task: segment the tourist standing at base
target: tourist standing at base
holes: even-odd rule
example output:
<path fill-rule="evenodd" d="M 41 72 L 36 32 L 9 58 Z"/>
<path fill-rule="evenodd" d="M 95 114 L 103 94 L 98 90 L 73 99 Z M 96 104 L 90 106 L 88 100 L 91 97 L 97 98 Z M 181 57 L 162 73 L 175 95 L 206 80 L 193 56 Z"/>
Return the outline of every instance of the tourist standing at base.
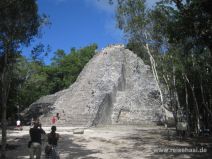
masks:
<path fill-rule="evenodd" d="M 39 159 L 41 158 L 41 136 L 42 134 L 46 134 L 44 130 L 41 128 L 41 124 L 39 122 L 35 122 L 33 128 L 30 128 L 29 133 L 31 138 L 30 151 L 30 159 Z M 35 157 L 36 155 L 36 158 Z"/>
<path fill-rule="evenodd" d="M 59 138 L 60 137 L 58 133 L 56 133 L 56 126 L 52 126 L 51 128 L 51 132 L 47 135 L 48 137 L 48 146 L 47 144 L 45 152 L 46 154 L 46 158 L 51 159 L 59 159 L 59 155 L 57 149 L 58 142 Z"/>

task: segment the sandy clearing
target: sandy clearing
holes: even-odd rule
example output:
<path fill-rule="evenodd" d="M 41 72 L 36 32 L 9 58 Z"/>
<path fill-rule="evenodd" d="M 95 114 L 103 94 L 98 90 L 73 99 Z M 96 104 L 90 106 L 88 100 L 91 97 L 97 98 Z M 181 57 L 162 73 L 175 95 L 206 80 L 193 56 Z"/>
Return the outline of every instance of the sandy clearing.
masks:
<path fill-rule="evenodd" d="M 211 158 L 211 147 L 212 143 L 211 140 L 202 141 L 198 140 L 198 141 L 188 139 L 185 141 L 180 141 L 176 136 L 173 129 L 168 130 L 161 127 L 124 126 L 105 126 L 107 127 L 102 127 L 85 129 L 84 134 L 73 134 L 74 127 L 58 127 L 57 129 L 61 136 L 60 142 L 58 147 L 61 159 L 128 159 L 138 159 L 149 158 L 153 159 L 176 158 L 180 159 L 187 158 Z M 29 141 L 29 137 L 28 133 L 29 127 L 24 127 L 23 131 L 8 130 L 8 141 L 10 148 L 7 153 L 9 159 L 25 159 L 29 158 L 29 151 L 27 147 L 27 142 Z M 177 149 L 181 149 L 185 148 L 189 149 L 196 148 L 198 144 L 198 147 L 202 147 L 202 145 L 207 145 L 207 152 L 203 153 L 176 153 L 171 152 L 167 153 L 155 153 L 159 149 L 166 149 L 168 148 L 172 150 Z M 50 132 L 50 127 L 45 127 L 46 132 Z M 44 150 L 46 142 L 43 142 L 42 146 Z M 42 152 L 42 158 L 44 158 L 44 152 Z"/>

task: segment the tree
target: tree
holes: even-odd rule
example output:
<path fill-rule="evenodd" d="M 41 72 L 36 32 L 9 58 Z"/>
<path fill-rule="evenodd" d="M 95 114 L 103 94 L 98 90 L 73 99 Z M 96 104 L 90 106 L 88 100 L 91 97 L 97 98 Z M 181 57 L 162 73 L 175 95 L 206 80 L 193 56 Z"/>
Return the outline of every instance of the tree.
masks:
<path fill-rule="evenodd" d="M 1 66 L 0 70 L 1 74 L 0 85 L 1 91 L 0 89 L 2 120 L 1 119 L 2 133 L 2 144 L 1 157 L 2 159 L 6 158 L 6 144 L 7 136 L 6 138 L 7 122 L 7 106 L 8 96 L 10 88 L 11 83 L 11 79 L 13 72 L 13 67 L 16 60 L 17 55 L 21 53 L 17 50 L 22 44 L 28 45 L 33 37 L 37 35 L 38 30 L 41 25 L 42 18 L 38 14 L 38 8 L 35 0 L 2 0 L 0 3 L 0 54 Z"/>
<path fill-rule="evenodd" d="M 61 49 L 58 49 L 55 53 L 54 57 L 52 59 L 52 65 L 56 65 L 54 66 L 60 65 L 60 62 L 63 57 L 64 59 L 65 53 L 65 51 Z"/>
<path fill-rule="evenodd" d="M 210 50 L 210 56 L 212 56 L 212 6 L 212 1 L 210 0 L 164 0 L 160 2 L 166 10 L 168 14 L 174 16 L 172 17 L 174 18 L 170 19 L 170 24 L 167 29 L 169 35 L 169 39 L 171 43 L 181 42 L 186 44 L 187 48 L 188 49 L 192 49 L 195 47 L 199 47 L 203 48 L 206 47 Z M 169 4 L 173 4 L 171 8 Z M 177 6 L 174 8 L 173 6 Z"/>
<path fill-rule="evenodd" d="M 212 119 L 211 113 L 212 105 L 211 99 L 212 95 L 211 79 L 212 75 L 211 50 L 211 29 L 212 25 L 211 20 L 211 12 L 210 7 L 212 6 L 210 0 L 199 1 L 201 0 L 161 0 L 153 9 L 147 9 L 145 6 L 145 0 L 119 0 L 117 8 L 117 19 L 118 27 L 124 31 L 129 42 L 127 46 L 146 61 L 146 57 L 145 54 L 149 55 L 154 76 L 158 82 L 166 84 L 171 103 L 171 109 L 177 114 L 178 110 L 183 110 L 187 116 L 187 120 L 192 131 L 199 133 L 201 129 L 210 128 L 209 120 L 210 122 Z M 178 118 L 176 115 L 176 122 Z"/>
<path fill-rule="evenodd" d="M 164 0 L 157 4 L 158 13 L 162 13 L 166 17 L 168 21 L 162 24 L 165 27 L 161 27 L 168 39 L 169 45 L 176 50 L 181 50 L 174 53 L 172 57 L 179 60 L 174 64 L 176 68 L 179 64 L 182 66 L 176 79 L 177 83 L 180 83 L 180 87 L 176 88 L 181 97 L 181 107 L 186 107 L 187 111 L 187 114 L 192 114 L 190 115 L 191 121 L 195 122 L 190 123 L 197 133 L 199 133 L 200 129 L 209 128 L 208 121 L 212 119 L 211 112 L 211 100 L 210 102 L 211 94 L 211 86 L 210 88 L 211 78 L 207 75 L 211 75 L 211 71 L 212 63 L 210 62 L 212 57 L 211 55 L 212 33 L 211 31 L 212 25 L 211 1 L 205 0 L 191 0 L 187 1 L 183 0 Z M 179 90 L 181 89 L 185 90 L 184 92 Z"/>
<path fill-rule="evenodd" d="M 47 77 L 50 85 L 50 93 L 54 93 L 62 89 L 66 88 L 75 81 L 87 62 L 95 55 L 95 50 L 97 49 L 97 45 L 96 44 L 92 44 L 92 45 L 85 47 L 81 49 L 77 50 L 73 48 L 71 49 L 70 53 L 66 54 L 65 54 L 63 50 L 58 50 L 55 54 L 55 55 L 52 60 L 53 60 L 51 66 L 47 67 L 46 68 Z"/>

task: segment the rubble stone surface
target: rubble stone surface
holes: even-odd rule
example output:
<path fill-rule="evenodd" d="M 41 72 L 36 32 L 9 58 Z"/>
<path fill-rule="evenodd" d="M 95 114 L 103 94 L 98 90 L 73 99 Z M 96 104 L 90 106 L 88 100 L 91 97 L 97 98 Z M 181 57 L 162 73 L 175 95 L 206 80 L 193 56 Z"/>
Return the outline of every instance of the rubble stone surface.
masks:
<path fill-rule="evenodd" d="M 24 113 L 28 115 L 28 117 L 33 114 L 38 114 L 43 125 L 49 125 L 51 122 L 51 117 L 59 113 L 60 117 L 56 124 L 60 126 L 84 126 L 86 127 L 98 125 L 119 124 L 153 124 L 160 121 L 163 115 L 161 105 L 159 91 L 157 87 L 156 82 L 149 66 L 144 64 L 144 62 L 132 52 L 121 45 L 116 45 L 105 48 L 101 52 L 96 54 L 86 65 L 74 84 L 72 84 L 69 88 L 51 95 L 43 97 L 31 105 Z"/>

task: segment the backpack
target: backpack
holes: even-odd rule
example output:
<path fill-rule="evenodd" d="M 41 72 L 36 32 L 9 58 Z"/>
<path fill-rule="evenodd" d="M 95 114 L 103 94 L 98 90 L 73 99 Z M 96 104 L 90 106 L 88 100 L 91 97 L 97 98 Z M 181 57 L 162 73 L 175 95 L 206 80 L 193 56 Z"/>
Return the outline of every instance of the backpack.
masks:
<path fill-rule="evenodd" d="M 57 142 L 59 138 L 59 134 L 55 133 L 49 133 L 48 136 L 48 144 L 51 145 L 57 146 Z"/>

